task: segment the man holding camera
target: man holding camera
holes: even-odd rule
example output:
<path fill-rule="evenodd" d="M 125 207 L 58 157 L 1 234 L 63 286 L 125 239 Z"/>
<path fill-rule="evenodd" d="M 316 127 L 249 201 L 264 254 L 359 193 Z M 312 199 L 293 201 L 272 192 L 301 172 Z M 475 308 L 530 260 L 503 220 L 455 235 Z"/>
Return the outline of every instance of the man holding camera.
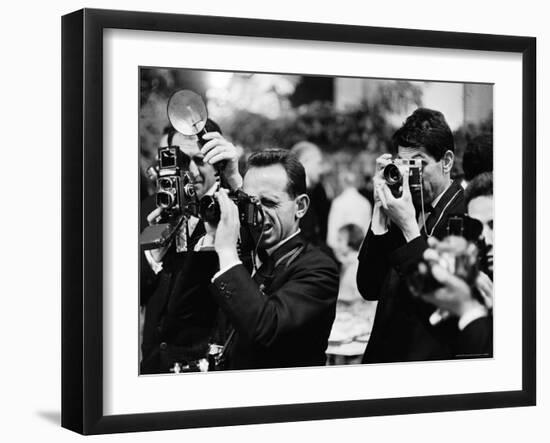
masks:
<path fill-rule="evenodd" d="M 484 245 L 482 270 L 477 275 L 475 284 L 469 285 L 463 280 L 452 274 L 439 264 L 439 257 L 450 250 L 453 255 L 457 255 L 461 247 L 459 238 L 451 237 L 442 242 L 430 239 L 430 248 L 424 252 L 424 259 L 431 265 L 431 273 L 441 286 L 431 293 L 421 295 L 424 300 L 458 319 L 458 333 L 455 343 L 455 351 L 458 356 L 493 356 L 493 319 L 492 315 L 493 297 L 493 220 L 494 216 L 493 205 L 493 172 L 484 172 L 474 177 L 469 183 L 465 193 L 465 202 L 469 216 L 479 221 L 482 226 L 482 236 Z"/>
<path fill-rule="evenodd" d="M 452 133 L 441 112 L 419 107 L 394 135 L 393 140 L 398 159 L 395 163 L 403 177 L 396 185 L 393 180 L 396 171 L 385 167 L 392 163 L 390 154 L 382 155 L 377 161 L 378 171 L 374 179 L 374 190 L 375 202 L 371 224 L 360 252 L 357 279 L 358 288 L 365 299 L 379 301 L 371 336 L 363 359 L 365 363 L 445 359 L 457 356 L 452 344 L 456 333 L 456 321 L 438 319 L 434 306 L 412 295 L 407 286 L 406 277 L 412 265 L 422 259 L 423 253 L 428 247 L 427 239 L 431 237 L 442 238 L 446 235 L 447 219 L 451 214 L 464 214 L 464 194 L 459 181 L 452 181 L 450 175 L 454 160 L 454 142 Z"/>
<path fill-rule="evenodd" d="M 440 312 L 458 319 L 456 335 L 454 339 L 453 347 L 456 357 L 492 357 L 493 348 L 492 293 L 493 289 L 492 280 L 483 272 L 479 272 L 475 281 L 470 284 L 465 280 L 450 272 L 446 267 L 441 265 L 441 257 L 449 253 L 455 256 L 462 254 L 471 244 L 461 237 L 451 236 L 440 242 L 434 239 L 429 239 L 430 248 L 424 252 L 425 262 L 429 264 L 433 278 L 437 281 L 438 285 L 434 290 L 420 295 L 423 300 L 437 307 Z"/>
<path fill-rule="evenodd" d="M 198 184 L 196 191 L 199 198 L 214 194 L 209 200 L 219 207 L 219 221 L 204 222 L 207 218 L 202 213 L 187 245 L 187 252 L 175 253 L 174 246 L 150 252 L 153 266 L 162 265 L 160 287 L 147 305 L 143 344 L 142 374 L 173 371 L 205 357 L 213 337 L 223 337 L 225 346 L 218 368 L 234 369 L 290 367 L 325 365 L 325 351 L 334 316 L 338 289 L 338 271 L 334 261 L 317 249 L 307 244 L 300 236 L 299 223 L 307 211 L 309 202 L 306 192 L 305 170 L 294 156 L 283 150 L 274 150 L 257 153 L 250 158 L 244 180 L 239 176 L 237 150 L 217 132 L 208 132 L 202 145 L 196 140 L 173 140 L 191 160 L 189 168 Z M 263 218 L 261 233 L 250 253 L 257 254 L 258 262 L 252 275 L 242 262 L 241 215 L 233 200 L 237 190 L 248 199 L 258 200 Z M 219 170 L 223 181 L 229 189 L 217 189 L 214 165 L 223 165 Z M 161 211 L 155 209 L 149 218 L 153 224 Z"/>
<path fill-rule="evenodd" d="M 326 361 L 325 351 L 334 318 L 338 287 L 338 271 L 334 261 L 318 249 L 306 243 L 300 235 L 299 223 L 308 210 L 309 199 L 306 193 L 305 170 L 295 156 L 283 150 L 269 150 L 256 153 L 250 157 L 243 183 L 243 191 L 260 202 L 263 211 L 264 223 L 257 247 L 261 264 L 251 276 L 241 262 L 237 248 L 240 228 L 239 211 L 224 188 L 217 194 L 221 215 L 218 226 L 209 226 L 205 244 L 212 243 L 219 261 L 220 270 L 213 276 L 211 290 L 220 307 L 229 319 L 234 329 L 225 347 L 226 369 L 273 368 L 324 365 Z M 209 152 L 205 158 L 216 158 Z"/>
<path fill-rule="evenodd" d="M 144 252 L 149 264 L 157 274 L 158 278 L 156 289 L 146 303 L 143 331 L 142 356 L 140 370 L 141 374 L 166 373 L 175 370 L 175 363 L 186 365 L 199 360 L 206 354 L 216 320 L 217 304 L 209 294 L 204 282 L 203 269 L 217 269 L 217 259 L 210 254 L 193 253 L 193 251 L 206 233 L 203 222 L 196 217 L 187 217 L 168 246 Z M 168 146 L 178 146 L 182 153 L 189 158 L 189 172 L 192 177 L 197 198 L 201 198 L 216 191 L 217 183 L 215 164 L 220 162 L 225 166 L 220 172 L 233 187 L 241 186 L 242 181 L 237 168 L 237 155 L 235 147 L 222 137 L 218 125 L 211 120 L 207 120 L 206 127 L 207 132 L 200 142 L 197 136 L 186 136 L 174 131 L 168 138 Z M 150 224 L 155 224 L 163 217 L 163 208 L 156 208 L 147 217 Z M 212 161 L 206 161 L 204 150 L 214 148 L 218 156 Z"/>

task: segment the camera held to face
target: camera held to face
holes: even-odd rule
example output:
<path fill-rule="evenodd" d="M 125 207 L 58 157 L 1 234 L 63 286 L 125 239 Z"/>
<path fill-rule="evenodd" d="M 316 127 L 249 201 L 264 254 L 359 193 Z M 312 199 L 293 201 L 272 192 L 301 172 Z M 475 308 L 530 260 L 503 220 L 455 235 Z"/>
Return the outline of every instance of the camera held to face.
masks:
<path fill-rule="evenodd" d="M 259 230 L 263 227 L 264 215 L 260 203 L 255 197 L 250 196 L 241 190 L 229 191 L 229 198 L 237 205 L 238 209 L 241 226 L 246 226 L 252 229 Z M 215 226 L 219 223 L 221 213 L 219 204 L 216 197 L 207 195 L 200 200 L 199 212 L 201 219 Z"/>
<path fill-rule="evenodd" d="M 395 159 L 383 168 L 383 176 L 387 185 L 390 189 L 395 198 L 399 198 L 402 194 L 403 177 L 402 168 L 404 167 L 408 167 L 409 175 L 409 186 L 411 193 L 418 192 L 421 190 L 422 184 L 422 173 L 423 169 L 422 161 L 418 159 Z"/>

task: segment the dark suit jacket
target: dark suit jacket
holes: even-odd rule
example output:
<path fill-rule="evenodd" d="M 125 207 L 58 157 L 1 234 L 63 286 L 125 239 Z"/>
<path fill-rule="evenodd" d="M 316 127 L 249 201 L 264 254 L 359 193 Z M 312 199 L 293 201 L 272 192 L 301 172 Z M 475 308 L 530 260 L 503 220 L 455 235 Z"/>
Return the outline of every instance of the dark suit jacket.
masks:
<path fill-rule="evenodd" d="M 387 234 L 376 236 L 370 228 L 359 254 L 359 264 L 357 276 L 358 289 L 364 298 L 379 301 L 371 336 L 363 359 L 364 363 L 446 359 L 458 357 L 456 341 L 458 332 L 457 321 L 452 319 L 443 322 L 434 328 L 428 321 L 435 308 L 415 297 L 409 292 L 404 277 L 412 265 L 422 258 L 422 254 L 428 247 L 424 230 L 419 237 L 407 243 L 398 228 L 392 225 Z M 426 221 L 428 232 L 440 239 L 446 235 L 447 220 L 450 214 L 464 214 L 463 191 L 459 181 L 454 181 L 442 197 Z"/>
<path fill-rule="evenodd" d="M 475 357 L 493 357 L 493 319 L 492 315 L 487 316 L 477 319 L 469 324 L 461 331 L 458 334 L 455 347 L 456 357 L 462 358 Z"/>
<path fill-rule="evenodd" d="M 143 253 L 140 253 L 140 305 L 145 306 L 155 290 L 158 282 L 158 277 L 152 270 Z M 140 207 L 140 233 L 148 224 L 147 217 L 156 207 L 156 195 L 153 194 L 144 198 L 141 202 Z"/>
<path fill-rule="evenodd" d="M 217 304 L 208 290 L 210 279 L 218 268 L 218 262 L 216 254 L 212 252 L 187 252 L 177 253 L 173 244 L 163 259 L 163 270 L 159 273 L 156 290 L 147 301 L 143 334 L 141 372 L 145 374 L 151 373 L 168 372 L 175 362 L 187 362 L 205 357 L 216 320 Z M 199 223 L 191 236 L 190 245 L 191 248 L 205 232 L 203 225 Z"/>
<path fill-rule="evenodd" d="M 314 187 L 306 191 L 310 199 L 310 205 L 305 215 L 300 221 L 301 235 L 307 242 L 320 247 L 326 246 L 326 242 L 328 225 L 328 219 L 331 203 L 327 196 L 323 184 L 319 183 Z"/>
<path fill-rule="evenodd" d="M 321 251 L 308 244 L 299 236 L 290 240 L 275 251 L 271 258 L 276 265 L 268 278 L 259 286 L 242 265 L 235 266 L 216 278 L 211 288 L 222 310 L 227 314 L 236 332 L 226 351 L 227 355 L 228 369 L 271 368 L 325 365 L 326 359 L 325 353 L 332 324 L 334 320 L 339 278 L 336 263 Z M 299 252 L 294 257 L 291 251 Z"/>

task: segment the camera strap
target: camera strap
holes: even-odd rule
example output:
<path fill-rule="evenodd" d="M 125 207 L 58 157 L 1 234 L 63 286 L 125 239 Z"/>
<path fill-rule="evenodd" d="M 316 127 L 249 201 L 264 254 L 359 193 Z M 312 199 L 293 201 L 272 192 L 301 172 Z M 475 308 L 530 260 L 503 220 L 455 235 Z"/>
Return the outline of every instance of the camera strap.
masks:
<path fill-rule="evenodd" d="M 423 193 L 421 189 L 422 207 L 422 215 L 423 229 L 427 237 L 429 238 L 433 236 L 435 230 L 446 213 L 448 208 L 454 201 L 463 190 L 459 189 L 455 193 L 448 201 L 440 212 L 435 222 L 428 233 L 428 228 L 426 223 L 429 216 L 436 212 L 435 207 L 426 217 L 426 213 L 424 211 L 424 202 Z"/>
<path fill-rule="evenodd" d="M 305 246 L 301 245 L 291 250 L 278 259 L 275 263 L 274 268 L 275 268 L 280 264 L 286 260 L 285 267 L 287 267 L 297 258 L 299 254 L 303 251 L 304 247 Z"/>

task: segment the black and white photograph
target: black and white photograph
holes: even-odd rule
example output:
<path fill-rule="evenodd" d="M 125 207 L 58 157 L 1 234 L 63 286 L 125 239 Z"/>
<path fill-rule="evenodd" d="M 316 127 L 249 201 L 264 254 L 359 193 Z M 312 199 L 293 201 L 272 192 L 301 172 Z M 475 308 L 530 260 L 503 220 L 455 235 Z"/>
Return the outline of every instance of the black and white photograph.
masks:
<path fill-rule="evenodd" d="M 290 73 L 239 72 L 139 66 L 139 233 L 139 331 L 136 336 L 139 375 L 166 375 L 218 371 L 264 370 L 344 365 L 382 364 L 493 358 L 493 273 L 498 271 L 493 234 L 493 84 L 413 79 L 336 77 Z"/>
<path fill-rule="evenodd" d="M 232 427 L 286 424 L 290 440 L 317 437 L 293 432 L 305 421 L 332 441 L 343 433 L 325 434 L 323 421 L 340 422 L 345 435 L 363 434 L 348 429 L 348 424 L 368 416 L 372 438 L 387 436 L 390 427 L 403 439 L 412 436 L 463 439 L 464 432 L 454 432 L 459 419 L 466 430 L 483 429 L 485 440 L 514 413 L 519 420 L 538 404 L 537 279 L 537 176 L 536 148 L 537 130 L 537 39 L 525 30 L 515 37 L 496 27 L 469 26 L 457 10 L 450 28 L 436 23 L 339 22 L 335 16 L 256 17 L 252 14 L 213 15 L 143 11 L 82 9 L 62 16 L 61 106 L 62 170 L 61 426 L 84 435 L 216 427 L 225 440 Z"/>

